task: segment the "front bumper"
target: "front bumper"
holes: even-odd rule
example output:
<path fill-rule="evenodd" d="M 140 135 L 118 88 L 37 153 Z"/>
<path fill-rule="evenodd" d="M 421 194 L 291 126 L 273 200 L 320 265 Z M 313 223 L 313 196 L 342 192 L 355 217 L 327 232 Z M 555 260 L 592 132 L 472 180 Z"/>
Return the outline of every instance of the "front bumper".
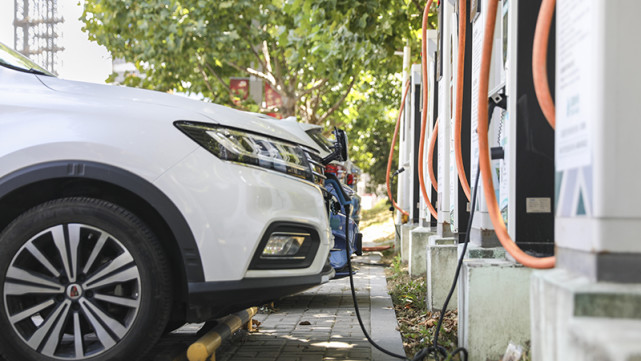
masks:
<path fill-rule="evenodd" d="M 188 283 L 188 293 L 187 322 L 201 322 L 244 309 L 248 307 L 257 306 L 273 301 L 282 297 L 297 293 L 326 282 L 334 277 L 335 271 L 327 262 L 321 272 L 313 275 L 282 277 L 254 278 L 246 278 L 236 281 L 202 282 Z"/>
<path fill-rule="evenodd" d="M 195 238 L 199 256 L 199 262 L 203 267 L 204 281 L 209 282 L 239 281 L 248 278 L 261 278 L 307 276 L 318 274 L 323 269 L 332 241 L 328 218 L 322 190 L 314 184 L 276 172 L 222 161 L 207 151 L 199 148 L 155 180 L 154 184 L 173 201 L 185 219 Z M 270 226 L 278 223 L 297 224 L 313 230 L 319 235 L 319 245 L 315 257 L 309 266 L 298 268 L 268 269 L 251 269 L 250 264 Z"/>

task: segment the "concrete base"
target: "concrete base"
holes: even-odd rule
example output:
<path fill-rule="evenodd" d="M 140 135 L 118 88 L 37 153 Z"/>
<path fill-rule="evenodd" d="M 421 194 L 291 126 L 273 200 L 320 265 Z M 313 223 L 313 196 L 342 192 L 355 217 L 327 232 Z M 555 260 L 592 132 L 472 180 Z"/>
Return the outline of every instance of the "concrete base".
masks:
<path fill-rule="evenodd" d="M 516 344 L 525 345 L 530 339 L 530 315 L 529 311 L 530 295 L 530 280 L 531 270 L 520 265 L 502 259 L 466 259 L 463 263 L 459 281 L 459 291 L 458 312 L 459 324 L 458 328 L 459 346 L 467 348 L 471 361 L 477 361 L 496 360 L 500 359 L 510 341 Z"/>
<path fill-rule="evenodd" d="M 591 319 L 574 319 L 569 322 L 569 336 L 570 346 L 568 352 L 569 360 L 602 361 L 641 361 L 641 348 L 639 344 L 641 337 L 641 320 L 626 320 L 612 319 L 595 318 Z"/>
<path fill-rule="evenodd" d="M 480 229 L 472 227 L 470 234 L 470 241 L 471 245 L 487 248 L 494 247 L 502 247 L 498 239 L 494 230 L 492 229 Z"/>
<path fill-rule="evenodd" d="M 465 259 L 495 259 L 506 260 L 506 253 L 505 249 L 501 247 L 491 248 L 486 248 L 477 246 L 469 243 L 466 252 Z M 464 244 L 459 244 L 458 249 L 458 256 L 460 257 Z"/>
<path fill-rule="evenodd" d="M 560 269 L 533 272 L 531 285 L 532 349 L 532 360 L 537 361 L 587 360 L 618 361 L 641 361 L 641 284 L 596 283 L 583 276 Z"/>
<path fill-rule="evenodd" d="M 583 275 L 593 282 L 605 282 L 628 283 L 636 284 L 641 283 L 641 253 L 630 253 L 602 252 L 596 253 L 570 249 L 561 247 L 557 247 L 556 254 L 556 267 L 564 269 Z"/>
<path fill-rule="evenodd" d="M 427 289 L 426 298 L 428 310 L 434 311 L 441 310 L 451 286 L 455 272 L 457 263 L 457 246 L 455 238 L 444 238 L 437 235 L 429 237 L 428 244 L 424 250 L 426 257 L 426 271 L 427 275 L 426 284 Z M 456 309 L 458 299 L 456 289 L 448 305 L 447 309 Z"/>
<path fill-rule="evenodd" d="M 409 262 L 410 252 L 410 232 L 418 226 L 415 224 L 402 224 L 400 233 L 401 237 L 400 247 L 401 257 L 402 262 Z"/>
<path fill-rule="evenodd" d="M 408 267 L 410 276 L 426 276 L 426 254 L 425 250 L 429 240 L 429 237 L 434 235 L 434 232 L 431 232 L 429 228 L 418 227 L 410 231 L 409 260 Z"/>
<path fill-rule="evenodd" d="M 437 225 L 436 233 L 442 238 L 447 238 L 455 236 L 451 230 L 451 227 L 450 223 L 446 222 L 440 223 L 440 221 Z"/>

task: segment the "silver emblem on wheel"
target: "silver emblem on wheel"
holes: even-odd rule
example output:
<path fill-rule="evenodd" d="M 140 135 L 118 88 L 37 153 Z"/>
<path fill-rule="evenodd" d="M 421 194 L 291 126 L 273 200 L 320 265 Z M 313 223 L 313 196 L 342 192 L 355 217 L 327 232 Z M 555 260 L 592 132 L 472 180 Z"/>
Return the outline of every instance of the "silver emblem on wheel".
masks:
<path fill-rule="evenodd" d="M 67 289 L 66 293 L 70 300 L 75 300 L 79 299 L 82 295 L 82 289 L 80 285 L 74 284 L 70 284 L 67 288 Z"/>

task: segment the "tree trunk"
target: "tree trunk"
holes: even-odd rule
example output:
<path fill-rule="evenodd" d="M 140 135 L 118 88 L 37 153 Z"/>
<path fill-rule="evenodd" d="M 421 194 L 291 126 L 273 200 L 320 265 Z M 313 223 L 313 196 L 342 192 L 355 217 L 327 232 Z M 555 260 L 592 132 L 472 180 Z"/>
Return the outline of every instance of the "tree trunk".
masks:
<path fill-rule="evenodd" d="M 296 112 L 297 100 L 295 97 L 291 96 L 288 94 L 284 94 L 280 96 L 282 100 L 282 105 L 280 109 L 280 112 L 284 118 L 291 116 L 296 116 Z"/>

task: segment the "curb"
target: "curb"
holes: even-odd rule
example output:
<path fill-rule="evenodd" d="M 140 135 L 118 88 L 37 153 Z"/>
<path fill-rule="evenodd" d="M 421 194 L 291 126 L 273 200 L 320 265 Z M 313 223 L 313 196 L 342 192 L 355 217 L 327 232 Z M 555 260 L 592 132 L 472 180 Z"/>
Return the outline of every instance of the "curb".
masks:
<path fill-rule="evenodd" d="M 376 274 L 380 273 L 380 277 L 371 277 L 370 282 L 370 317 L 371 337 L 378 345 L 391 352 L 402 355 L 406 355 L 404 350 L 401 336 L 398 330 L 398 325 L 392 301 L 387 289 L 387 282 L 382 268 L 378 267 L 370 267 L 370 272 Z M 372 346 L 372 361 L 389 361 L 391 356 L 385 354 Z M 362 258 L 368 263 L 378 263 L 380 260 L 380 256 L 373 254 Z"/>

